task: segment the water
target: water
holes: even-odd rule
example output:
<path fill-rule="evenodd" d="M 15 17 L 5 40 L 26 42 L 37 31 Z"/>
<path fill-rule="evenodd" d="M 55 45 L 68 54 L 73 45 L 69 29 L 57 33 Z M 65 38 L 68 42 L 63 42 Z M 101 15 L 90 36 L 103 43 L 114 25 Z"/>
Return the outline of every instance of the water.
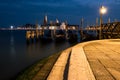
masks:
<path fill-rule="evenodd" d="M 41 42 L 35 43 L 28 45 L 26 43 L 25 35 L 25 31 L 10 31 L 4 30 L 6 31 L 0 31 L 0 80 L 8 80 L 15 76 L 17 74 L 22 70 L 24 69 L 30 65 L 43 58 L 51 55 L 54 53 L 56 53 L 69 47 L 73 45 L 73 44 L 68 43 L 67 41 L 59 43 L 51 42 L 47 43 L 43 43 Z"/>

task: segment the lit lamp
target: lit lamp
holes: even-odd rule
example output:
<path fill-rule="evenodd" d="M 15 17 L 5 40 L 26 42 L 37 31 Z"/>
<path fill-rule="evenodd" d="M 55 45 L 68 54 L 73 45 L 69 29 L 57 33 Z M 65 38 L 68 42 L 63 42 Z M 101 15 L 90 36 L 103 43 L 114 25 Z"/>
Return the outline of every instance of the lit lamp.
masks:
<path fill-rule="evenodd" d="M 102 23 L 102 15 L 106 13 L 107 11 L 107 9 L 103 6 L 101 6 L 100 9 L 100 24 L 99 35 L 99 39 L 101 39 L 101 35 Z"/>

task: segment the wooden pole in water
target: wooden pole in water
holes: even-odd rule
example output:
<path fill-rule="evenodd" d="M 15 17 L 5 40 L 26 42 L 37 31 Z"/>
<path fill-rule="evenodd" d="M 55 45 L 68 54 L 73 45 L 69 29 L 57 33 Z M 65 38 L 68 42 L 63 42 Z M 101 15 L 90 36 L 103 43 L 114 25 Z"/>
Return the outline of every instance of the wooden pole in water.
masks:
<path fill-rule="evenodd" d="M 65 28 L 65 37 L 67 41 L 68 38 L 68 25 L 66 21 Z"/>
<path fill-rule="evenodd" d="M 34 42 L 35 32 L 36 31 L 31 31 L 31 38 L 32 42 Z"/>
<path fill-rule="evenodd" d="M 31 35 L 31 31 L 26 31 L 26 41 L 28 45 L 30 43 Z"/>
<path fill-rule="evenodd" d="M 36 42 L 38 40 L 39 36 L 38 26 L 38 22 L 36 20 Z"/>
<path fill-rule="evenodd" d="M 50 26 L 51 30 L 50 28 L 51 32 L 51 37 L 53 41 L 56 35 L 55 28 L 53 24 L 53 21 L 50 21 Z"/>
<path fill-rule="evenodd" d="M 98 25 L 98 18 L 96 18 L 96 38 L 98 34 L 98 29 L 97 31 Z"/>
<path fill-rule="evenodd" d="M 81 27 L 80 31 L 81 35 L 81 41 L 83 38 L 83 17 L 81 20 Z"/>

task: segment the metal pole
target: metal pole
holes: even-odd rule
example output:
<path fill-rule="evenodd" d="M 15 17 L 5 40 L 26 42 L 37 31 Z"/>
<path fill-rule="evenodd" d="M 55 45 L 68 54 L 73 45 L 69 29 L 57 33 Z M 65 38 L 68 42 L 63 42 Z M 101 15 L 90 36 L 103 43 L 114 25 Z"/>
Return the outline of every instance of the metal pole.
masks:
<path fill-rule="evenodd" d="M 100 11 L 100 30 L 99 35 L 99 39 L 102 39 L 102 22 L 103 24 L 102 19 L 102 15 L 106 13 L 107 9 L 103 6 L 101 6 Z"/>

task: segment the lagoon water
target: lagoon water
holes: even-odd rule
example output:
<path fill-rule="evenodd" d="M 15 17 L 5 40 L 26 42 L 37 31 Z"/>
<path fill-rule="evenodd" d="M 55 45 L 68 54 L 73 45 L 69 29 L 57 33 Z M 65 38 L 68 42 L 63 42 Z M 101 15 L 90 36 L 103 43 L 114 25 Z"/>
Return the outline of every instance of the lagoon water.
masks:
<path fill-rule="evenodd" d="M 45 43 L 41 42 L 40 41 L 36 43 L 32 43 L 28 45 L 26 43 L 25 35 L 25 31 L 23 30 L 9 31 L 11 30 L 1 30 L 0 33 L 0 80 L 9 80 L 13 77 L 17 75 L 20 71 L 31 65 L 37 61 L 45 57 L 47 57 L 53 54 L 54 53 L 56 53 L 69 47 L 73 45 L 66 41 L 60 42 L 59 43 L 53 42 L 49 42 Z"/>

